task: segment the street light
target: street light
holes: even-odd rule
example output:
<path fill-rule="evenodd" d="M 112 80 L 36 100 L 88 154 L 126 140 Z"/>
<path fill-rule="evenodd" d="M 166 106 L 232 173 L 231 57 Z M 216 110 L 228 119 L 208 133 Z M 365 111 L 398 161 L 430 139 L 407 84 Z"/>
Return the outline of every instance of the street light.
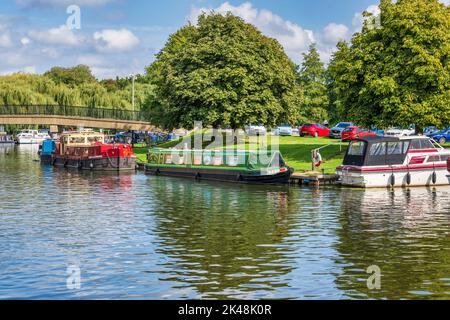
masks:
<path fill-rule="evenodd" d="M 132 110 L 134 114 L 135 108 L 135 77 L 137 77 L 133 74 L 131 75 L 132 79 Z"/>

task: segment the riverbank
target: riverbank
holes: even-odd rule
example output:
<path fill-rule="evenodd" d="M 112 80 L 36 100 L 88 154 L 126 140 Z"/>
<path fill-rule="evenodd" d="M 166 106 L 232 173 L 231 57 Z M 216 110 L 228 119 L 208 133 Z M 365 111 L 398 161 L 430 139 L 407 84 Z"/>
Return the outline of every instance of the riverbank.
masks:
<path fill-rule="evenodd" d="M 319 148 L 326 147 L 320 151 L 325 162 L 320 168 L 321 171 L 322 169 L 328 174 L 333 174 L 337 166 L 341 165 L 348 143 L 342 143 L 341 141 L 323 137 L 319 138 L 291 136 L 293 137 L 279 137 L 279 148 L 284 158 L 289 165 L 294 168 L 296 172 L 305 172 L 311 170 L 311 151 Z M 148 147 L 141 145 L 135 145 L 134 150 L 139 162 L 144 163 L 146 162 Z M 157 147 L 168 148 L 176 146 L 179 142 L 177 141 L 164 143 Z M 235 146 L 238 148 L 246 146 Z"/>

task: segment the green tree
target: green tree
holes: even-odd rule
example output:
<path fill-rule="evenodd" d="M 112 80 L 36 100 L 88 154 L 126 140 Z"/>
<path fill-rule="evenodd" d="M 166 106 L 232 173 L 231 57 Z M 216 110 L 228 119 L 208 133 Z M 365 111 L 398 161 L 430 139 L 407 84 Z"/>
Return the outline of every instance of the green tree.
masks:
<path fill-rule="evenodd" d="M 85 65 L 79 65 L 71 68 L 53 67 L 43 75 L 48 77 L 58 84 L 62 83 L 71 86 L 75 86 L 86 83 L 90 83 L 97 82 L 91 71 L 89 67 Z"/>
<path fill-rule="evenodd" d="M 361 31 L 355 34 L 350 44 L 340 43 L 329 67 L 329 71 L 332 78 L 332 87 L 336 96 L 335 105 L 343 117 L 356 121 L 363 125 L 387 126 L 416 124 L 419 128 L 428 125 L 444 126 L 450 122 L 450 8 L 435 0 L 382 0 L 380 5 L 381 13 L 379 19 L 380 25 L 373 24 L 370 18 Z"/>
<path fill-rule="evenodd" d="M 296 82 L 295 67 L 276 40 L 264 36 L 253 26 L 231 14 L 223 15 L 212 13 L 213 14 L 199 16 L 198 26 L 188 25 L 170 37 L 165 47 L 158 55 L 156 60 L 148 69 L 148 75 L 157 86 L 159 106 L 154 109 L 154 120 L 169 128 L 178 127 L 190 128 L 195 121 L 203 121 L 204 125 L 218 126 L 241 127 L 250 123 L 262 123 L 269 126 L 274 126 L 282 122 L 296 123 L 302 96 Z"/>
<path fill-rule="evenodd" d="M 312 121 L 318 122 L 322 122 L 328 118 L 327 109 L 329 105 L 329 100 L 326 83 L 326 70 L 321 60 L 315 44 L 312 44 L 309 49 L 308 53 L 303 54 L 303 62 L 299 74 L 299 80 L 304 93 L 304 100 L 301 107 L 301 114 L 305 117 Z"/>

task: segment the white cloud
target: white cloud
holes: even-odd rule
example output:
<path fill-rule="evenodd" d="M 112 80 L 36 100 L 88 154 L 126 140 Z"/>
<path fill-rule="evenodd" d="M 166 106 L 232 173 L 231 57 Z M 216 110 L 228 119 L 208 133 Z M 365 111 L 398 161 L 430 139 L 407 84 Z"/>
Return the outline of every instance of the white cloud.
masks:
<path fill-rule="evenodd" d="M 94 32 L 93 37 L 96 42 L 95 46 L 97 51 L 105 53 L 113 53 L 126 52 L 131 50 L 136 47 L 139 43 L 139 39 L 130 31 L 126 29 L 115 30 L 113 29 L 106 29 L 99 32 Z"/>
<path fill-rule="evenodd" d="M 81 44 L 82 39 L 76 35 L 73 31 L 65 25 L 61 25 L 61 26 L 57 28 L 53 28 L 44 31 L 34 30 L 29 31 L 28 35 L 32 39 L 43 44 L 58 45 L 76 46 Z"/>
<path fill-rule="evenodd" d="M 95 66 L 102 65 L 104 61 L 99 57 L 94 55 L 84 55 L 77 58 L 77 62 L 78 64 L 82 64 L 90 66 Z"/>
<path fill-rule="evenodd" d="M 238 6 L 232 6 L 229 2 L 225 2 L 217 8 L 199 8 L 193 7 L 189 16 L 189 21 L 195 23 L 199 15 L 203 12 L 207 13 L 213 10 L 217 13 L 222 14 L 229 12 L 244 19 L 245 21 L 254 25 L 263 33 L 268 36 L 276 39 L 282 44 L 289 56 L 295 60 L 299 60 L 301 52 L 305 51 L 311 43 L 316 41 L 313 31 L 305 29 L 295 23 L 283 19 L 279 16 L 265 9 L 259 10 L 250 3 L 246 2 Z"/>
<path fill-rule="evenodd" d="M 450 6 L 450 0 L 441 0 L 439 1 L 448 6 L 449 4 Z"/>
<path fill-rule="evenodd" d="M 47 57 L 53 59 L 57 59 L 61 57 L 61 55 L 59 51 L 54 48 L 50 48 L 46 47 L 48 48 L 43 48 L 41 51 L 42 54 Z"/>
<path fill-rule="evenodd" d="M 21 44 L 25 46 L 31 43 L 31 41 L 28 37 L 24 37 L 20 39 L 21 43 Z"/>
<path fill-rule="evenodd" d="M 330 23 L 324 29 L 324 39 L 327 43 L 334 44 L 335 44 L 340 41 L 347 39 L 347 38 L 349 34 L 349 28 L 346 26 L 342 24 Z"/>
<path fill-rule="evenodd" d="M 365 19 L 363 16 L 363 12 L 356 12 L 353 18 L 352 24 L 354 31 L 359 31 L 362 29 Z M 381 13 L 380 9 L 378 5 L 371 5 L 364 11 L 366 11 L 376 16 L 380 14 Z"/>
<path fill-rule="evenodd" d="M 35 74 L 36 72 L 36 66 L 32 65 L 33 66 L 26 66 L 22 68 L 9 70 L 0 71 L 0 75 L 8 75 L 16 73 L 22 73 Z"/>
<path fill-rule="evenodd" d="M 81 6 L 100 6 L 112 1 L 113 0 L 16 0 L 17 4 L 28 7 L 65 7 L 73 4 Z"/>
<path fill-rule="evenodd" d="M 9 32 L 5 32 L 2 34 L 0 34 L 0 47 L 7 48 L 12 47 L 13 45 Z"/>

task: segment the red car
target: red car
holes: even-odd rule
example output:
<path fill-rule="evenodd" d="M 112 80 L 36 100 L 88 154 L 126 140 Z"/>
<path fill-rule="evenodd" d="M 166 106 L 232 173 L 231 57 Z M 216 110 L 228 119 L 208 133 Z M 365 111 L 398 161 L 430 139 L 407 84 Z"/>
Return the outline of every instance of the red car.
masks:
<path fill-rule="evenodd" d="M 306 135 L 309 135 L 315 137 L 328 137 L 330 133 L 330 129 L 321 124 L 315 123 L 308 123 L 310 124 L 305 124 L 299 129 L 300 131 L 300 136 L 302 137 Z"/>
<path fill-rule="evenodd" d="M 350 141 L 359 138 L 369 136 L 373 136 L 377 135 L 376 133 L 362 128 L 357 126 L 350 126 L 345 129 L 344 130 L 341 135 L 341 139 L 344 141 Z"/>

